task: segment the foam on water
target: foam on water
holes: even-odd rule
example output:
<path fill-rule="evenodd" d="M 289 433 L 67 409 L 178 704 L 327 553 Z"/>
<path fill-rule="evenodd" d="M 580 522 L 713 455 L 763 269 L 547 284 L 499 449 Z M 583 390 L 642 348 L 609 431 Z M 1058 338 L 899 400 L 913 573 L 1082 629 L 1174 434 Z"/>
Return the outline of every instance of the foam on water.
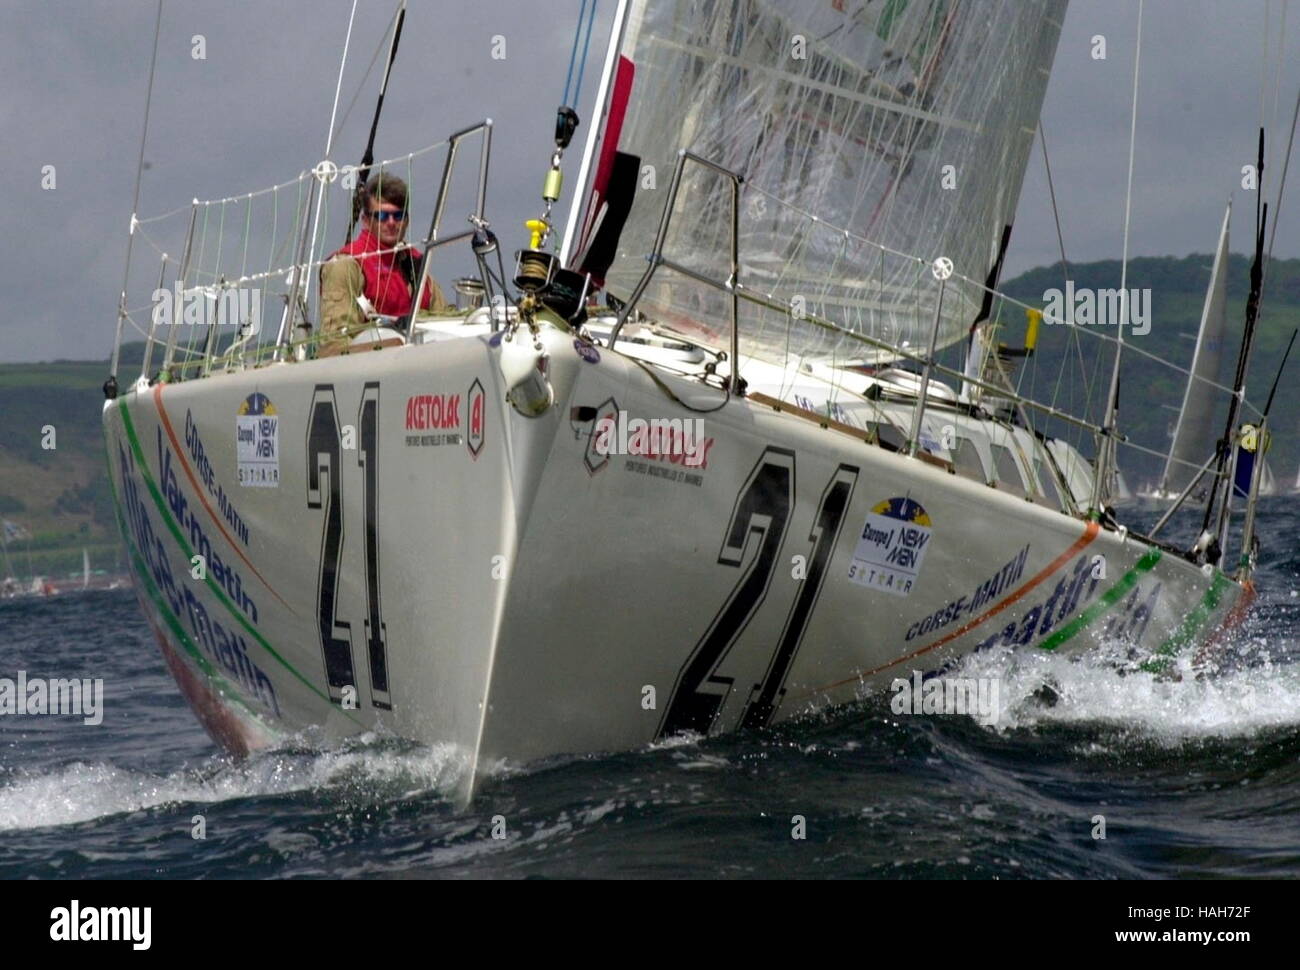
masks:
<path fill-rule="evenodd" d="M 402 798 L 427 792 L 450 795 L 464 778 L 468 760 L 452 745 L 395 748 L 391 742 L 378 742 L 371 736 L 334 750 L 276 749 L 239 762 L 216 756 L 202 768 L 185 768 L 162 776 L 101 763 L 73 763 L 48 771 L 15 770 L 0 787 L 0 832 L 70 824 L 177 803 L 218 803 L 239 799 L 329 790 L 333 793 L 356 793 L 378 799 Z"/>
<path fill-rule="evenodd" d="M 1124 672 L 1100 654 L 1089 654 L 1077 659 L 1052 654 L 1007 652 L 986 652 L 969 657 L 948 676 L 997 679 L 999 712 L 991 727 L 999 731 L 1055 723 L 1102 723 L 1135 731 L 1157 743 L 1175 745 L 1192 739 L 1253 737 L 1261 731 L 1300 724 L 1300 666 L 1293 663 L 1276 664 L 1257 654 L 1255 665 L 1197 675 L 1185 663 L 1175 679 L 1144 672 Z M 1052 691 L 1054 703 L 1043 702 L 1043 687 Z"/>

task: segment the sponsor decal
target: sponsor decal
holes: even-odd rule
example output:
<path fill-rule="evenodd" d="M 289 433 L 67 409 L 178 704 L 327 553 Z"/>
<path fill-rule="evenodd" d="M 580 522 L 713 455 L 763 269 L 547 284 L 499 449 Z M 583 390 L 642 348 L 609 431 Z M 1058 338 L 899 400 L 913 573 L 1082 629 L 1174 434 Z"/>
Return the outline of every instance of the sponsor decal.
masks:
<path fill-rule="evenodd" d="M 817 414 L 823 414 L 831 419 L 844 424 L 856 425 L 857 423 L 850 414 L 839 402 L 828 400 L 823 402 L 821 406 L 816 405 L 812 399 L 802 395 L 794 394 L 793 399 L 796 406 L 804 410 Z"/>
<path fill-rule="evenodd" d="M 1053 636 L 1053 631 L 1088 604 L 1097 594 L 1101 572 L 1095 568 L 1095 557 L 1080 556 L 1065 576 L 1059 580 L 1049 596 L 1027 609 L 1020 620 L 1013 620 L 975 646 L 977 651 L 1000 646 L 1027 646 L 1040 638 Z M 1162 590 L 1162 583 L 1156 582 L 1146 587 L 1135 581 L 1123 601 L 1117 604 L 1100 633 L 1101 640 L 1123 640 L 1136 644 L 1140 643 Z M 1113 594 L 1109 594 L 1093 609 L 1106 609 L 1105 600 Z M 1057 631 L 1057 636 L 1068 631 Z"/>
<path fill-rule="evenodd" d="M 419 447 L 435 447 L 462 443 L 463 437 L 460 431 L 462 424 L 462 394 L 433 393 L 408 396 L 405 413 L 405 445 Z"/>
<path fill-rule="evenodd" d="M 466 435 L 466 444 L 472 458 L 476 461 L 484 445 L 486 410 L 486 398 L 484 389 L 479 379 L 475 378 L 467 394 L 467 411 L 468 429 Z"/>
<path fill-rule="evenodd" d="M 573 340 L 574 349 L 580 357 L 589 363 L 594 364 L 600 362 L 600 355 L 596 347 L 591 344 L 578 339 Z"/>
<path fill-rule="evenodd" d="M 278 413 L 274 405 L 266 395 L 256 392 L 247 397 L 238 408 L 236 422 L 236 437 L 239 484 L 245 487 L 279 487 Z"/>
<path fill-rule="evenodd" d="M 174 570 L 162 530 L 156 528 L 137 482 L 134 461 L 119 442 L 119 461 L 122 483 L 122 506 L 129 529 L 128 537 L 171 614 L 180 621 L 188 620 L 190 633 L 197 647 L 266 711 L 280 718 L 281 710 L 273 682 L 251 658 L 245 638 L 209 616 L 206 607 L 185 580 L 191 576 L 189 562 Z M 183 534 L 187 532 L 195 552 L 206 557 L 208 580 L 221 588 L 234 606 L 242 610 L 253 624 L 257 622 L 258 608 L 244 588 L 239 573 L 222 562 L 213 551 L 197 517 L 189 513 L 185 498 L 179 493 L 174 476 L 164 470 L 162 492 Z"/>
<path fill-rule="evenodd" d="M 950 624 L 967 616 L 973 615 L 1003 592 L 1011 588 L 1023 574 L 1031 544 L 1027 545 L 991 576 L 976 585 L 971 592 L 950 602 L 933 613 L 913 623 L 908 629 L 905 638 L 908 642 L 918 636 L 924 636 L 942 629 Z"/>
<path fill-rule="evenodd" d="M 880 501 L 868 514 L 850 565 L 848 576 L 850 580 L 860 585 L 905 597 L 909 595 L 920 572 L 932 533 L 929 516 L 920 504 L 906 497 L 896 497 Z"/>
<path fill-rule="evenodd" d="M 249 540 L 249 528 L 225 492 L 222 484 L 217 481 L 211 462 L 204 448 L 197 425 L 192 416 L 191 411 L 187 409 L 185 419 L 185 447 L 188 452 L 197 478 L 215 501 L 220 514 L 243 545 L 247 547 Z M 167 458 L 170 465 L 170 451 Z"/>
<path fill-rule="evenodd" d="M 585 431 L 586 440 L 583 459 L 589 474 L 593 475 L 603 470 L 610 460 L 608 452 L 602 453 L 596 447 L 595 428 L 605 422 L 611 420 L 617 421 L 620 412 L 615 398 L 609 398 L 596 408 L 596 416 L 586 423 L 585 429 L 575 427 L 575 436 L 580 439 Z"/>
<path fill-rule="evenodd" d="M 218 585 L 222 587 L 235 605 L 244 611 L 252 622 L 257 623 L 257 606 L 245 591 L 240 572 L 224 561 L 214 549 L 195 506 L 191 506 L 182 489 L 177 474 L 178 463 L 173 465 L 173 456 L 159 427 L 157 434 L 160 490 L 181 532 L 188 537 L 194 552 L 204 558 L 207 571 Z"/>
<path fill-rule="evenodd" d="M 702 422 L 690 419 L 628 418 L 627 412 L 619 408 L 615 399 L 609 398 L 594 410 L 596 414 L 583 425 L 574 427 L 576 436 L 581 439 L 585 432 L 584 464 L 590 474 L 596 474 L 605 468 L 612 456 L 628 456 L 622 465 L 627 471 L 699 487 L 704 483 L 703 472 L 708 469 L 710 452 L 717 439 L 702 434 Z"/>

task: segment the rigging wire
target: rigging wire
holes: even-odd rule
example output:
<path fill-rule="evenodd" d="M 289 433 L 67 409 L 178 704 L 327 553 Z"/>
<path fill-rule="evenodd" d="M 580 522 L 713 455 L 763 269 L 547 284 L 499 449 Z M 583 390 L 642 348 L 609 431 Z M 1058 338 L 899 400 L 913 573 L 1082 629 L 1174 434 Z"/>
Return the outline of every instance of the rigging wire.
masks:
<path fill-rule="evenodd" d="M 564 89 L 561 100 L 562 105 L 575 106 L 580 97 L 598 0 L 591 0 L 590 9 L 586 0 L 581 0 L 581 5 L 577 20 L 566 76 Z M 575 63 L 577 67 L 576 84 L 573 83 Z M 580 43 L 582 48 L 581 58 L 577 55 Z"/>
<path fill-rule="evenodd" d="M 357 85 L 356 90 L 348 107 L 334 129 L 332 136 L 336 137 L 346 122 L 363 91 L 366 83 L 377 62 L 380 52 L 385 49 L 385 42 L 400 11 L 401 6 L 399 2 L 399 8 L 386 26 L 384 32 L 381 36 L 366 70 Z"/>
<path fill-rule="evenodd" d="M 341 91 L 342 80 L 347 60 L 357 7 L 357 0 L 353 0 L 345 42 L 341 58 L 324 155 L 328 159 L 332 149 L 334 134 L 334 127 Z M 311 242 L 306 254 L 306 263 L 310 264 L 314 258 L 326 193 L 323 183 L 316 201 L 316 210 L 312 221 Z M 304 266 L 301 272 L 296 269 L 291 304 L 300 300 L 304 306 L 308 303 L 313 273 L 308 272 Z M 288 306 L 286 322 L 291 321 L 297 309 L 295 306 Z M 291 329 L 280 337 L 288 339 Z M 314 192 L 316 188 L 314 181 L 310 188 Z"/>
<path fill-rule="evenodd" d="M 1038 130 L 1060 253 L 1063 278 L 1068 284 L 1070 275 L 1070 270 L 1063 239 L 1063 234 L 1044 129 L 1040 118 Z M 1084 406 L 1085 410 L 1091 407 L 1098 369 L 1094 369 L 1093 379 L 1089 381 L 1087 365 L 1077 327 L 1070 327 L 1070 346 L 1078 355 L 1080 372 L 1083 376 L 1084 390 Z M 1056 406 L 1063 380 L 1067 370 L 1068 352 L 1062 359 L 1052 397 L 1052 407 Z M 1076 448 L 1081 443 L 1082 429 L 1075 429 L 1074 442 Z"/>
<path fill-rule="evenodd" d="M 1264 278 L 1266 279 L 1268 266 L 1271 261 L 1273 246 L 1276 234 L 1281 202 L 1289 166 L 1297 124 L 1300 119 L 1300 91 L 1298 91 L 1296 104 L 1287 144 L 1287 150 L 1284 157 L 1284 162 L 1274 206 L 1273 222 L 1270 231 L 1269 244 L 1264 267 Z M 1263 282 L 1261 279 L 1261 291 Z"/>
<path fill-rule="evenodd" d="M 575 103 L 580 96 L 594 21 L 597 0 L 592 0 L 590 11 L 587 22 L 582 55 L 578 63 L 578 72 L 576 84 L 572 93 Z M 570 104 L 566 99 L 565 103 Z"/>
<path fill-rule="evenodd" d="M 586 12 L 587 0 L 581 0 L 581 5 L 570 54 L 564 89 L 561 100 L 561 104 L 569 104 L 569 98 L 573 73 L 582 27 L 583 18 Z"/>
<path fill-rule="evenodd" d="M 323 158 L 328 158 L 331 152 L 334 138 L 335 126 L 343 76 L 346 65 L 357 5 L 357 0 L 353 0 L 346 37 L 339 69 L 329 126 L 327 130 L 327 139 Z"/>

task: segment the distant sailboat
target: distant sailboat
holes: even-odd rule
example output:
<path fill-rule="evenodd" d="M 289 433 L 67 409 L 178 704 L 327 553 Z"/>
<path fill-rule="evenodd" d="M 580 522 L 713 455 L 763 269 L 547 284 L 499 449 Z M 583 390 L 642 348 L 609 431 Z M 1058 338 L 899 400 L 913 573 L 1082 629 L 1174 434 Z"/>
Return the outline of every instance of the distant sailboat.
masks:
<path fill-rule="evenodd" d="M 1159 486 L 1150 497 L 1167 500 L 1176 499 L 1192 480 L 1198 468 L 1213 452 L 1215 442 L 1213 384 L 1218 376 L 1226 326 L 1227 271 L 1231 206 L 1229 201 L 1224 217 L 1183 402 L 1173 436 L 1173 443 Z"/>
<path fill-rule="evenodd" d="M 1259 491 L 1259 495 L 1270 496 L 1279 494 L 1276 479 L 1266 458 L 1261 475 L 1261 481 Z"/>
<path fill-rule="evenodd" d="M 1114 472 L 1114 476 L 1111 494 L 1113 501 L 1118 502 L 1128 502 L 1134 500 L 1134 494 L 1129 485 L 1123 473 L 1117 466 Z"/>
<path fill-rule="evenodd" d="M 83 591 L 89 587 L 90 575 L 90 566 L 87 548 L 83 547 L 83 578 L 82 587 Z"/>

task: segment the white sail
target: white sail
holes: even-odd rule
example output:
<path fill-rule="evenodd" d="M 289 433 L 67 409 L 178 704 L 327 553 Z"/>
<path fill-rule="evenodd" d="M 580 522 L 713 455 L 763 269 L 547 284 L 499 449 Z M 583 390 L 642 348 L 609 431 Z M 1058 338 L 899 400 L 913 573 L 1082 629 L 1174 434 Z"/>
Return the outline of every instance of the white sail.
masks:
<path fill-rule="evenodd" d="M 90 573 L 90 566 L 87 548 L 83 547 L 83 579 L 82 590 L 87 589 L 89 585 Z"/>
<path fill-rule="evenodd" d="M 947 256 L 960 274 L 983 283 L 1016 204 L 1064 13 L 1066 0 L 898 0 L 845 6 L 790 0 L 669 0 L 633 6 L 621 50 L 636 72 L 618 148 L 641 159 L 642 180 L 606 284 L 615 295 L 627 297 L 646 267 L 679 148 L 684 148 L 745 176 L 747 197 L 739 215 L 741 282 L 752 289 L 802 301 L 802 310 L 856 332 L 916 348 L 929 338 L 936 288 L 927 268 L 932 257 Z M 730 197 L 721 176 L 695 168 L 684 177 L 665 253 L 720 280 L 730 276 Z M 787 315 L 746 307 L 741 352 L 771 358 L 790 353 L 863 358 L 865 345 Z M 729 322 L 727 297 L 664 270 L 640 301 L 647 311 L 668 322 L 692 321 L 719 337 Z M 944 346 L 964 338 L 982 303 L 981 287 L 952 278 L 948 283 L 938 344 Z M 879 246 L 924 260 L 887 255 Z"/>
<path fill-rule="evenodd" d="M 1210 457 L 1216 440 L 1214 387 L 1209 383 L 1217 380 L 1227 324 L 1226 304 L 1231 202 L 1223 218 L 1220 236 L 1204 306 L 1191 368 L 1170 453 L 1161 480 L 1159 492 L 1174 496 L 1180 494 L 1190 482 L 1199 466 Z"/>

